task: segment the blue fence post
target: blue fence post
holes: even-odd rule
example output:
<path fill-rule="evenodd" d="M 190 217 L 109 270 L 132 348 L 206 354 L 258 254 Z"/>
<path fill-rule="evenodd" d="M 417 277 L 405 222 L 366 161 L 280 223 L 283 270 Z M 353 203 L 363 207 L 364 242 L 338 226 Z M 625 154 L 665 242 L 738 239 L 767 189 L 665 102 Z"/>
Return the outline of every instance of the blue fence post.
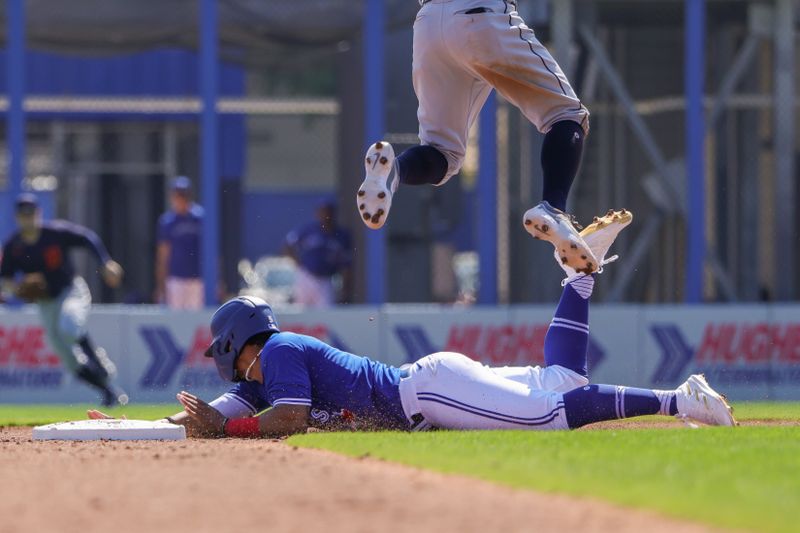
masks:
<path fill-rule="evenodd" d="M 7 144 L 7 151 L 9 164 L 8 171 L 8 200 L 9 206 L 13 205 L 14 199 L 21 190 L 25 172 L 26 148 L 24 103 L 25 89 L 25 28 L 26 22 L 24 0 L 7 0 L 7 70 L 6 74 L 8 87 Z M 9 209 L 9 222 L 13 224 L 12 215 L 14 209 Z"/>
<path fill-rule="evenodd" d="M 493 305 L 498 304 L 497 271 L 497 256 L 498 252 L 497 231 L 497 200 L 498 196 L 497 185 L 497 141 L 496 120 L 497 108 L 496 97 L 493 90 L 482 110 L 479 119 L 479 162 L 477 190 L 478 194 L 478 214 L 477 221 L 478 231 L 479 281 L 478 304 Z"/>
<path fill-rule="evenodd" d="M 381 139 L 385 133 L 384 105 L 385 83 L 384 49 L 385 11 L 384 0 L 364 0 L 363 26 L 362 30 L 365 107 L 365 147 Z M 386 302 L 386 229 L 376 231 L 366 228 L 366 295 L 367 303 L 377 306 Z"/>
<path fill-rule="evenodd" d="M 202 104 L 201 121 L 201 159 L 202 197 L 204 208 L 202 247 L 202 269 L 205 287 L 205 305 L 213 306 L 219 301 L 217 296 L 219 261 L 219 183 L 218 160 L 218 120 L 216 107 L 218 84 L 218 9 L 216 0 L 201 0 L 200 41 L 200 84 Z"/>
<path fill-rule="evenodd" d="M 685 0 L 685 82 L 686 104 L 685 133 L 686 167 L 688 213 L 687 218 L 686 235 L 688 246 L 686 269 L 685 300 L 688 303 L 700 303 L 703 299 L 704 260 L 706 255 L 705 200 L 705 126 L 703 100 L 704 86 L 705 0 Z"/>

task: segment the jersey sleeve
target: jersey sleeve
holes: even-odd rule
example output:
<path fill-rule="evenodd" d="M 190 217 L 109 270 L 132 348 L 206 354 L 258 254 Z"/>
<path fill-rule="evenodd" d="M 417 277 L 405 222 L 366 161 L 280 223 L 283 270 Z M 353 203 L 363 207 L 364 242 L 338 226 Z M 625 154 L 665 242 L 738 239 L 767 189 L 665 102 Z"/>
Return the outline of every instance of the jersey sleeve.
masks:
<path fill-rule="evenodd" d="M 238 384 L 232 389 L 211 402 L 209 404 L 227 418 L 241 418 L 255 415 L 262 410 L 268 407 L 258 394 L 256 390 L 257 384 L 253 382 L 244 382 Z"/>
<path fill-rule="evenodd" d="M 63 222 L 53 226 L 53 229 L 58 232 L 59 238 L 64 245 L 72 247 L 83 247 L 87 248 L 93 252 L 102 265 L 111 259 L 107 250 L 97 234 L 93 231 L 87 228 L 75 224 L 65 223 Z"/>
<path fill-rule="evenodd" d="M 264 386 L 269 404 L 275 406 L 283 404 L 312 406 L 311 385 L 309 372 L 304 359 L 303 353 L 300 348 L 291 344 L 284 344 L 270 349 L 268 359 L 262 359 L 262 367 L 264 378 Z"/>

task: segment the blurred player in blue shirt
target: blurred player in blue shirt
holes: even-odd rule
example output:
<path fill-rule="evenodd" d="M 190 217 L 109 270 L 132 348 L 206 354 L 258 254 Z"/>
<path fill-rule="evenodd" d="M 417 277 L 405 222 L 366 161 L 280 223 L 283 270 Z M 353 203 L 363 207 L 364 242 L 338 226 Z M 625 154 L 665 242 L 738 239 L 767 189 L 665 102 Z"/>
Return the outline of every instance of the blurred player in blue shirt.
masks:
<path fill-rule="evenodd" d="M 181 176 L 172 180 L 170 197 L 171 209 L 159 218 L 158 225 L 156 268 L 156 302 L 162 302 L 172 309 L 201 309 L 204 305 L 204 286 L 200 271 L 200 244 L 202 232 L 203 208 L 192 201 L 190 179 Z"/>
<path fill-rule="evenodd" d="M 304 306 L 321 308 L 331 306 L 335 301 L 333 278 L 338 274 L 342 274 L 343 294 L 345 300 L 350 293 L 350 267 L 352 259 L 350 232 L 336 224 L 336 207 L 333 200 L 327 199 L 319 204 L 316 212 L 317 220 L 290 232 L 286 238 L 285 251 L 299 265 L 294 287 L 294 302 Z"/>
<path fill-rule="evenodd" d="M 122 269 L 109 255 L 105 247 L 96 234 L 87 228 L 64 221 L 43 222 L 37 198 L 30 193 L 23 193 L 16 199 L 15 216 L 19 231 L 4 244 L 0 273 L 3 292 L 14 294 L 23 299 L 37 303 L 50 344 L 65 366 L 77 377 L 102 392 L 102 405 L 127 404 L 127 395 L 110 382 L 116 369 L 103 350 L 93 345 L 85 328 L 91 304 L 91 295 L 85 281 L 77 275 L 69 256 L 70 249 L 84 248 L 93 252 L 101 266 L 100 271 L 106 283 L 113 288 L 119 286 L 123 275 Z"/>

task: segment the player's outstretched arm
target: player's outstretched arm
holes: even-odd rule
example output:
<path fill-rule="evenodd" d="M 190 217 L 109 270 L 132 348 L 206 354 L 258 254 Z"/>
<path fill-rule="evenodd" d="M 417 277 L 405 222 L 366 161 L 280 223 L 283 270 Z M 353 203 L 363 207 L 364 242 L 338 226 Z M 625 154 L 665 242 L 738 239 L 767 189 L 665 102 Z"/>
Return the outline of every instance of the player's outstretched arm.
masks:
<path fill-rule="evenodd" d="M 203 438 L 224 436 L 222 432 L 219 428 L 220 421 L 226 418 L 215 409 L 196 397 L 182 391 L 178 396 L 187 395 L 204 404 L 208 408 L 203 410 L 202 414 L 198 413 L 192 416 L 185 410 L 160 420 L 163 420 L 175 424 L 185 426 L 188 436 Z M 97 410 L 87 410 L 87 417 L 90 419 L 111 419 L 116 418 Z M 124 415 L 120 418 L 125 419 Z"/>
<path fill-rule="evenodd" d="M 310 407 L 303 405 L 280 404 L 255 417 L 228 419 L 211 406 L 190 393 L 182 392 L 177 397 L 185 409 L 186 414 L 196 423 L 202 423 L 206 429 L 221 436 L 251 438 L 264 437 L 281 437 L 304 432 L 308 429 L 308 422 Z"/>

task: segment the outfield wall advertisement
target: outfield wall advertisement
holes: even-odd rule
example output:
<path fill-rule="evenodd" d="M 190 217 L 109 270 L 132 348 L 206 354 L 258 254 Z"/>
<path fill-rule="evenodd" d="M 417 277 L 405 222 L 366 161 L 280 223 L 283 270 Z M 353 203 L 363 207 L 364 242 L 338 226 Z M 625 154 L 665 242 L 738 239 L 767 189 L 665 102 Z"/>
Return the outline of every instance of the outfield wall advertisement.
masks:
<path fill-rule="evenodd" d="M 713 385 L 733 399 L 800 399 L 800 306 L 593 306 L 588 357 L 592 382 L 671 389 L 693 372 L 704 372 Z M 552 306 L 519 306 L 503 308 L 455 308 L 432 306 L 387 306 L 383 308 L 353 307 L 323 311 L 278 311 L 281 328 L 314 336 L 339 348 L 399 366 L 435 351 L 458 351 L 492 366 L 544 365 L 543 343 L 552 312 Z M 97 344 L 103 346 L 118 366 L 118 383 L 128 391 L 133 401 L 152 402 L 172 401 L 178 390 L 190 390 L 210 399 L 228 389 L 218 376 L 212 361 L 202 355 L 211 338 L 207 327 L 211 312 L 174 313 L 158 307 L 95 306 L 88 328 Z M 34 307 L 18 310 L 0 309 L 0 402 L 22 403 L 93 402 L 97 396 L 66 372 L 49 346 Z"/>

